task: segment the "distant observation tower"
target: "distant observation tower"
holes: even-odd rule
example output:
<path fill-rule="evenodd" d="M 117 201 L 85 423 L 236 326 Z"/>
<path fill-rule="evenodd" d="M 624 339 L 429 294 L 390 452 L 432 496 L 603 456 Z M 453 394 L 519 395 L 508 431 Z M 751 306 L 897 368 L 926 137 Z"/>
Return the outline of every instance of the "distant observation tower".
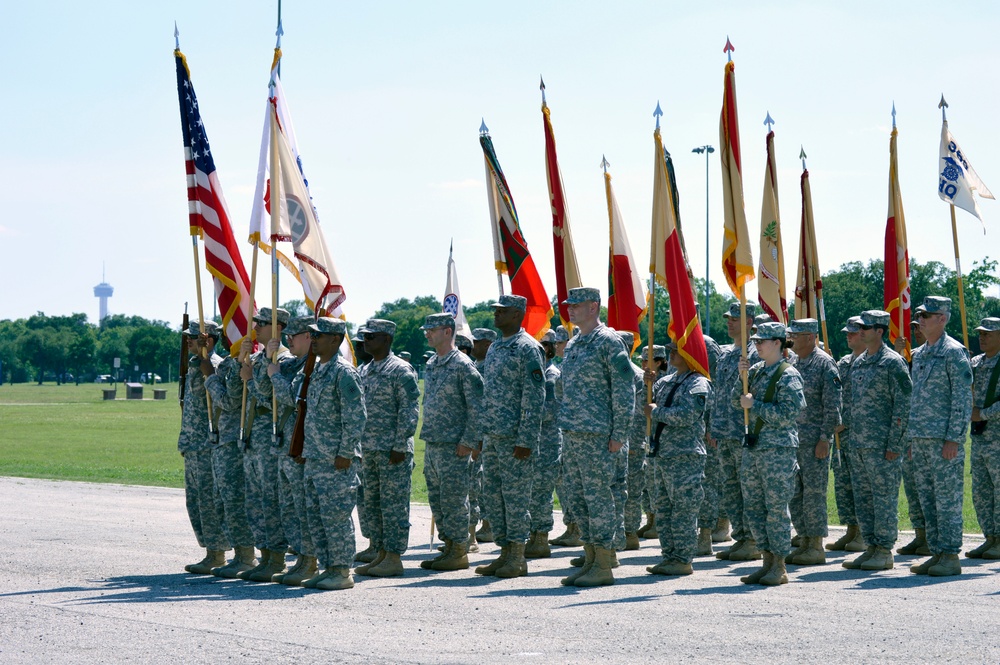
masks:
<path fill-rule="evenodd" d="M 105 319 L 108 315 L 108 300 L 113 294 L 114 288 L 106 282 L 103 266 L 102 268 L 102 282 L 98 285 L 94 287 L 94 296 L 100 299 L 100 306 L 99 323 Z"/>

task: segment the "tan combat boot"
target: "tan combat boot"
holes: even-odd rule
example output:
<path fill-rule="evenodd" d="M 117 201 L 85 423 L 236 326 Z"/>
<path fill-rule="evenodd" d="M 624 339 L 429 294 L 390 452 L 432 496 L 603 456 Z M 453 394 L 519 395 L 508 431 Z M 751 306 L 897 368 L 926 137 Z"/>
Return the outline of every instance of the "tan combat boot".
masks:
<path fill-rule="evenodd" d="M 370 542 L 367 548 L 355 554 L 354 560 L 364 563 L 372 563 L 379 553 L 371 542 Z"/>
<path fill-rule="evenodd" d="M 477 536 L 478 542 L 494 542 L 494 537 L 489 520 L 483 519 L 481 528 L 477 532 Z"/>
<path fill-rule="evenodd" d="M 844 548 L 846 552 L 864 552 L 867 548 L 859 527 L 855 537 L 855 538 L 847 543 Z"/>
<path fill-rule="evenodd" d="M 469 568 L 469 563 L 467 553 L 467 545 L 464 543 L 458 543 L 453 541 L 447 554 L 441 558 L 431 562 L 431 569 L 437 571 L 449 571 L 460 570 Z"/>
<path fill-rule="evenodd" d="M 901 547 L 896 550 L 897 553 L 907 555 L 928 555 L 930 551 L 920 551 L 927 549 L 926 533 L 925 529 L 915 529 L 915 536 L 912 541 Z"/>
<path fill-rule="evenodd" d="M 759 584 L 761 579 L 768 573 L 773 565 L 774 559 L 774 554 L 765 550 L 762 554 L 763 561 L 761 568 L 746 576 L 740 578 L 741 582 L 745 584 Z"/>
<path fill-rule="evenodd" d="M 729 560 L 736 561 L 744 561 L 757 560 L 762 558 L 762 553 L 757 548 L 755 539 L 746 539 L 740 549 L 730 552 L 729 556 Z"/>
<path fill-rule="evenodd" d="M 919 565 L 914 565 L 910 567 L 910 572 L 919 575 L 928 575 L 930 568 L 938 564 L 942 555 L 938 554 L 935 554 Z"/>
<path fill-rule="evenodd" d="M 475 569 L 475 573 L 480 575 L 489 576 L 495 575 L 496 571 L 505 565 L 510 552 L 510 544 L 502 546 L 500 554 L 498 558 L 486 565 L 480 566 Z"/>
<path fill-rule="evenodd" d="M 296 573 L 302 566 L 305 558 L 304 555 L 298 555 L 296 560 L 293 566 L 285 571 L 273 575 L 270 581 L 273 583 L 282 583 L 285 575 Z"/>
<path fill-rule="evenodd" d="M 314 588 L 321 590 L 340 590 L 349 589 L 354 587 L 354 581 L 349 566 L 339 566 L 327 570 L 327 576 L 316 584 Z"/>
<path fill-rule="evenodd" d="M 612 558 L 614 554 L 614 550 L 604 548 L 595 546 L 594 551 L 594 560 L 589 570 L 574 581 L 574 585 L 578 587 L 591 587 L 613 585 L 615 581 L 612 572 Z"/>
<path fill-rule="evenodd" d="M 625 543 L 624 550 L 629 551 L 640 550 L 640 542 L 638 534 L 635 532 L 631 533 L 626 533 Z"/>
<path fill-rule="evenodd" d="M 525 558 L 547 558 L 551 557 L 551 549 L 549 545 L 548 536 L 548 532 L 535 532 L 532 539 L 525 548 Z"/>
<path fill-rule="evenodd" d="M 369 571 L 374 567 L 381 563 L 385 558 L 386 554 L 386 550 L 381 550 L 372 562 L 358 566 L 354 569 L 356 574 L 364 576 L 369 575 Z"/>
<path fill-rule="evenodd" d="M 467 545 L 467 551 L 470 553 L 479 553 L 479 547 L 478 542 L 476 536 L 476 526 L 472 524 L 469 528 L 469 539 Z"/>
<path fill-rule="evenodd" d="M 378 565 L 368 569 L 366 575 L 376 577 L 398 577 L 404 575 L 404 568 L 399 554 L 386 551 L 384 557 Z"/>
<path fill-rule="evenodd" d="M 861 564 L 861 569 L 868 571 L 888 570 L 894 568 L 894 561 L 892 552 L 889 548 L 877 547 L 875 553 L 866 561 Z"/>
<path fill-rule="evenodd" d="M 524 576 L 528 573 L 527 562 L 525 556 L 525 543 L 514 542 L 509 544 L 509 552 L 506 562 L 493 574 L 497 577 L 506 579 Z"/>
<path fill-rule="evenodd" d="M 856 538 L 860 532 L 858 525 L 848 525 L 846 533 L 841 537 L 835 541 L 826 544 L 825 548 L 830 551 L 846 551 L 846 545 Z"/>
<path fill-rule="evenodd" d="M 744 547 L 746 540 L 736 540 L 732 546 L 723 549 L 715 553 L 716 558 L 722 560 L 729 560 L 732 553 L 737 551 Z"/>
<path fill-rule="evenodd" d="M 298 571 L 286 574 L 282 577 L 281 584 L 291 586 L 304 586 L 304 582 L 316 576 L 318 564 L 316 557 L 308 556 L 304 556 L 302 565 Z"/>
<path fill-rule="evenodd" d="M 548 541 L 550 545 L 562 546 L 566 546 L 565 541 L 572 538 L 572 532 L 577 528 L 575 523 L 567 523 L 564 533 Z"/>
<path fill-rule="evenodd" d="M 784 562 L 787 564 L 793 564 L 795 563 L 794 559 L 804 553 L 808 549 L 809 543 L 809 539 L 797 535 L 792 538 L 791 543 L 794 549 L 789 554 L 784 557 Z"/>
<path fill-rule="evenodd" d="M 646 513 L 646 524 L 638 529 L 637 534 L 640 538 L 645 539 L 651 537 L 647 535 L 648 532 L 652 527 L 655 531 L 655 514 L 651 513 Z"/>
<path fill-rule="evenodd" d="M 568 534 L 564 539 L 562 545 L 568 547 L 579 547 L 583 546 L 582 531 L 578 523 L 573 523 L 568 529 Z"/>
<path fill-rule="evenodd" d="M 708 528 L 700 528 L 698 535 L 696 549 L 696 554 L 700 556 L 705 556 L 712 555 L 713 552 L 712 547 L 712 530 Z"/>
<path fill-rule="evenodd" d="M 983 553 L 982 556 L 983 559 L 992 560 L 1000 559 L 1000 536 L 994 536 L 994 542 L 991 548 Z"/>
<path fill-rule="evenodd" d="M 693 566 L 689 563 L 673 561 L 668 563 L 660 568 L 660 574 L 668 576 L 682 576 L 691 575 L 693 572 Z"/>
<path fill-rule="evenodd" d="M 797 532 L 791 539 L 791 544 L 793 548 L 797 548 L 803 545 L 802 538 Z"/>
<path fill-rule="evenodd" d="M 204 575 L 213 575 L 213 568 L 220 568 L 226 565 L 225 551 L 207 549 L 205 558 L 196 563 L 186 565 L 185 570 L 191 574 Z"/>
<path fill-rule="evenodd" d="M 453 544 L 451 540 L 445 540 L 445 547 L 439 555 L 431 559 L 421 561 L 420 566 L 422 569 L 429 570 L 434 570 L 433 565 L 447 556 Z"/>
<path fill-rule="evenodd" d="M 586 563 L 586 546 L 585 546 L 583 555 L 570 559 L 570 565 L 578 568 L 583 567 Z"/>
<path fill-rule="evenodd" d="M 665 557 L 657 564 L 650 566 L 646 567 L 647 572 L 656 575 L 661 575 L 665 574 L 663 571 L 671 562 L 669 558 Z"/>
<path fill-rule="evenodd" d="M 257 565 L 250 569 L 239 572 L 237 575 L 238 579 L 249 580 L 250 575 L 257 572 L 265 567 L 270 557 L 270 550 L 264 548 L 260 548 L 260 554 Z"/>
<path fill-rule="evenodd" d="M 315 573 L 312 577 L 304 579 L 301 583 L 301 586 L 305 588 L 316 588 L 317 584 L 328 577 L 332 571 L 332 567 L 322 571 L 318 571 L 318 565 Z"/>
<path fill-rule="evenodd" d="M 826 558 L 825 551 L 823 547 L 823 539 L 821 536 L 805 537 L 806 549 L 799 555 L 793 558 L 792 564 L 800 565 L 820 565 L 826 563 Z"/>
<path fill-rule="evenodd" d="M 250 581 L 259 582 L 271 582 L 273 575 L 285 572 L 285 552 L 284 548 L 280 551 L 274 550 L 269 550 L 270 556 L 266 561 L 266 565 L 255 572 L 251 573 L 246 579 Z"/>
<path fill-rule="evenodd" d="M 593 565 L 596 553 L 594 545 L 588 544 L 584 544 L 585 560 L 580 570 L 572 572 L 570 575 L 561 580 L 561 584 L 565 586 L 574 586 L 576 580 L 586 574 Z"/>
<path fill-rule="evenodd" d="M 760 578 L 759 584 L 766 586 L 776 586 L 788 583 L 785 560 L 781 557 L 775 556 L 771 567 L 765 575 Z"/>
<path fill-rule="evenodd" d="M 842 567 L 853 570 L 860 570 L 864 564 L 876 554 L 877 547 L 873 545 L 867 548 L 866 551 L 856 558 L 852 560 L 846 560 L 842 562 Z"/>
<path fill-rule="evenodd" d="M 995 536 L 987 536 L 985 541 L 977 547 L 965 553 L 966 558 L 983 558 L 983 554 L 989 550 L 994 546 L 996 538 Z"/>
<path fill-rule="evenodd" d="M 927 572 L 928 575 L 936 577 L 960 575 L 962 573 L 960 560 L 957 554 L 942 554 L 937 564 L 930 567 Z"/>
<path fill-rule="evenodd" d="M 718 519 L 717 523 L 712 533 L 712 542 L 717 543 L 726 542 L 731 540 L 731 532 L 730 534 L 731 524 L 728 518 L 723 517 Z"/>
<path fill-rule="evenodd" d="M 255 557 L 255 551 L 253 546 L 248 547 L 235 547 L 235 557 L 227 564 L 221 567 L 212 569 L 212 574 L 218 577 L 230 579 L 237 579 L 238 573 L 250 570 L 255 567 L 258 563 Z"/>

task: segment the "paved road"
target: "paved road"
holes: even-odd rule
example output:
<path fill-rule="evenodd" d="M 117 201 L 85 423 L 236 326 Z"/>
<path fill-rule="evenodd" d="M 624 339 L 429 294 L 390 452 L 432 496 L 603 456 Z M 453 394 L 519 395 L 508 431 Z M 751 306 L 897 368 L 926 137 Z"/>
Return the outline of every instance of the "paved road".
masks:
<path fill-rule="evenodd" d="M 426 554 L 430 515 L 426 506 L 414 506 L 412 542 L 423 546 L 404 555 L 406 577 L 383 580 L 360 578 L 353 591 L 325 592 L 188 575 L 182 565 L 201 558 L 187 522 L 182 490 L 0 478 L 0 543 L 0 663 L 212 662 L 323 663 L 625 663 L 637 661 L 800 662 L 1000 662 L 999 562 L 966 562 L 963 576 L 938 580 L 910 575 L 905 565 L 914 557 L 899 557 L 897 569 L 874 575 L 841 568 L 842 555 L 830 556 L 828 565 L 790 570 L 791 584 L 772 589 L 744 586 L 737 580 L 756 566 L 698 558 L 694 575 L 680 579 L 653 578 L 643 568 L 659 560 L 657 547 L 647 539 L 639 552 L 622 553 L 616 586 L 589 590 L 561 588 L 558 583 L 575 551 L 558 549 L 551 560 L 529 563 L 530 576 L 515 580 L 485 579 L 466 571 L 433 574 L 416 567 Z M 492 557 L 495 548 L 472 556 L 474 566 Z"/>

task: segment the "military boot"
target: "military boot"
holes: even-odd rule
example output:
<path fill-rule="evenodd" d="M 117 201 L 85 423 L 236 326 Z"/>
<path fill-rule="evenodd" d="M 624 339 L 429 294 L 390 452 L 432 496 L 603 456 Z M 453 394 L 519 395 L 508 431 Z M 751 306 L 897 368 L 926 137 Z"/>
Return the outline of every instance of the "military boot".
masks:
<path fill-rule="evenodd" d="M 630 533 L 626 533 L 625 545 L 624 548 L 627 551 L 632 551 L 640 549 L 640 543 L 638 534 L 635 532 Z"/>
<path fill-rule="evenodd" d="M 615 581 L 612 572 L 612 559 L 614 554 L 614 550 L 604 548 L 595 546 L 594 551 L 594 559 L 588 571 L 575 580 L 573 584 L 578 587 L 591 587 L 613 585 Z"/>
<path fill-rule="evenodd" d="M 766 586 L 776 586 L 788 583 L 785 560 L 781 557 L 775 555 L 771 568 L 759 579 L 759 584 Z"/>
<path fill-rule="evenodd" d="M 431 559 L 421 561 L 420 566 L 422 569 L 429 570 L 433 570 L 433 564 L 445 558 L 448 554 L 453 544 L 451 540 L 445 540 L 445 549 L 437 556 Z"/>
<path fill-rule="evenodd" d="M 570 559 L 570 565 L 578 568 L 583 567 L 586 563 L 586 546 L 585 546 L 583 555 Z"/>
<path fill-rule="evenodd" d="M 460 570 L 469 568 L 469 563 L 467 553 L 467 545 L 463 543 L 452 542 L 450 549 L 446 555 L 431 562 L 431 569 L 437 571 L 449 571 Z"/>
<path fill-rule="evenodd" d="M 547 558 L 551 557 L 551 549 L 549 545 L 548 536 L 548 532 L 535 532 L 532 539 L 525 548 L 525 558 Z"/>
<path fill-rule="evenodd" d="M 259 582 L 271 582 L 272 577 L 276 574 L 285 572 L 285 550 L 283 547 L 280 551 L 276 550 L 269 550 L 270 556 L 265 566 L 256 572 L 249 575 L 246 579 L 250 581 Z"/>
<path fill-rule="evenodd" d="M 514 542 L 509 545 L 509 553 L 506 562 L 493 574 L 499 578 L 511 578 L 520 577 L 526 575 L 528 571 L 525 555 L 525 543 Z"/>
<path fill-rule="evenodd" d="M 318 583 L 326 579 L 331 574 L 332 570 L 331 568 L 321 571 L 319 571 L 317 566 L 315 573 L 312 577 L 305 579 L 301 582 L 301 586 L 305 588 L 316 588 Z"/>
<path fill-rule="evenodd" d="M 291 586 L 304 586 L 304 582 L 316 576 L 317 574 L 317 561 L 316 557 L 308 556 L 304 556 L 302 566 L 297 571 L 286 574 L 282 577 L 281 584 Z"/>
<path fill-rule="evenodd" d="M 734 542 L 732 546 L 723 549 L 715 553 L 716 558 L 722 560 L 729 560 L 732 553 L 735 552 L 744 547 L 746 541 L 742 539 Z"/>
<path fill-rule="evenodd" d="M 762 553 L 757 548 L 755 539 L 746 539 L 740 549 L 730 552 L 729 556 L 729 560 L 736 561 L 744 561 L 757 560 L 762 558 Z"/>
<path fill-rule="evenodd" d="M 867 571 L 888 570 L 894 568 L 894 561 L 892 552 L 889 548 L 877 547 L 875 553 L 866 561 L 861 564 L 861 569 Z"/>
<path fill-rule="evenodd" d="M 374 561 L 378 554 L 378 552 L 372 543 L 370 542 L 367 548 L 355 554 L 354 560 L 364 563 L 370 563 Z"/>
<path fill-rule="evenodd" d="M 866 551 L 856 558 L 852 560 L 846 560 L 842 562 L 842 567 L 853 570 L 860 570 L 864 564 L 876 554 L 877 547 L 873 545 L 867 548 Z"/>
<path fill-rule="evenodd" d="M 220 568 L 226 565 L 225 551 L 207 549 L 205 558 L 197 563 L 185 565 L 185 569 L 188 573 L 200 575 L 213 575 L 213 568 Z"/>
<path fill-rule="evenodd" d="M 339 566 L 328 570 L 328 575 L 323 579 L 318 582 L 314 588 L 321 590 L 340 590 L 349 589 L 354 587 L 354 581 L 349 566 Z"/>
<path fill-rule="evenodd" d="M 662 572 L 666 567 L 672 563 L 670 559 L 665 556 L 660 562 L 652 566 L 647 566 L 646 570 L 650 573 L 656 575 L 662 575 L 667 573 Z"/>
<path fill-rule="evenodd" d="M 235 548 L 235 556 L 229 563 L 223 566 L 212 569 L 212 574 L 218 577 L 236 580 L 238 573 L 249 570 L 256 566 L 258 562 L 255 557 L 255 551 L 253 547 L 238 547 Z"/>
<path fill-rule="evenodd" d="M 825 551 L 823 547 L 823 539 L 821 536 L 805 537 L 806 547 L 803 553 L 793 558 L 792 564 L 800 565 L 818 565 L 826 563 L 826 558 Z"/>
<path fill-rule="evenodd" d="M 845 551 L 850 552 L 864 552 L 867 548 L 859 527 L 854 539 L 845 544 Z"/>
<path fill-rule="evenodd" d="M 712 530 L 708 528 L 700 528 L 698 535 L 696 549 L 696 554 L 700 556 L 705 556 L 712 555 Z"/>
<path fill-rule="evenodd" d="M 933 565 L 928 570 L 928 575 L 936 577 L 960 575 L 962 573 L 960 560 L 957 554 L 942 554 L 937 564 Z"/>
<path fill-rule="evenodd" d="M 825 548 L 830 551 L 845 551 L 847 544 L 854 540 L 860 531 L 858 525 L 848 525 L 846 533 L 841 537 L 835 541 L 829 542 L 825 545 Z"/>
<path fill-rule="evenodd" d="M 910 567 L 910 572 L 919 575 L 928 575 L 930 568 L 938 564 L 941 559 L 942 555 L 938 554 L 935 554 L 919 565 L 914 565 Z"/>
<path fill-rule="evenodd" d="M 915 536 L 913 540 L 896 550 L 897 553 L 907 555 L 929 555 L 927 548 L 926 533 L 925 529 L 915 529 Z"/>
<path fill-rule="evenodd" d="M 802 537 L 796 533 L 791 539 L 791 544 L 793 548 L 797 548 L 803 546 Z"/>
<path fill-rule="evenodd" d="M 774 559 L 774 554 L 765 550 L 762 554 L 763 561 L 761 568 L 746 576 L 740 578 L 741 582 L 745 584 L 759 584 L 761 579 L 768 573 L 773 565 Z"/>
<path fill-rule="evenodd" d="M 381 550 L 372 562 L 358 566 L 354 569 L 356 574 L 365 576 L 368 575 L 370 570 L 382 562 L 385 558 L 386 554 L 386 550 Z"/>
<path fill-rule="evenodd" d="M 576 580 L 586 574 L 593 565 L 595 557 L 595 547 L 590 544 L 584 544 L 585 561 L 579 570 L 573 572 L 568 576 L 561 580 L 561 584 L 565 586 L 574 586 Z"/>
<path fill-rule="evenodd" d="M 270 558 L 270 550 L 261 547 L 260 554 L 257 565 L 250 569 L 239 572 L 237 575 L 238 579 L 249 580 L 251 574 L 258 572 L 267 566 Z"/>
<path fill-rule="evenodd" d="M 965 553 L 966 558 L 983 558 L 983 554 L 989 550 L 994 546 L 996 538 L 995 536 L 987 536 L 985 541 L 979 546 Z"/>
<path fill-rule="evenodd" d="M 486 565 L 480 566 L 475 569 L 475 573 L 480 575 L 489 576 L 495 575 L 496 571 L 504 566 L 510 554 L 510 544 L 502 546 L 500 554 L 498 558 Z"/>
<path fill-rule="evenodd" d="M 379 564 L 367 570 L 366 575 L 376 577 L 398 577 L 404 575 L 404 568 L 399 554 L 387 551 Z"/>
<path fill-rule="evenodd" d="M 647 539 L 658 539 L 658 533 L 655 515 L 649 525 L 644 537 Z"/>
<path fill-rule="evenodd" d="M 296 573 L 302 567 L 305 558 L 304 555 L 298 555 L 296 561 L 292 567 L 284 571 L 273 575 L 270 581 L 273 583 L 282 583 L 285 575 Z"/>
<path fill-rule="evenodd" d="M 478 542 L 476 536 L 476 526 L 472 524 L 469 528 L 469 539 L 467 545 L 467 551 L 470 553 L 478 553 L 479 549 Z"/>
<path fill-rule="evenodd" d="M 644 539 L 651 538 L 647 534 L 651 528 L 655 530 L 655 514 L 651 513 L 646 513 L 646 524 L 638 529 L 637 534 L 640 538 Z"/>
<path fill-rule="evenodd" d="M 994 542 L 991 548 L 983 553 L 982 556 L 983 559 L 992 560 L 1000 559 L 1000 536 L 994 536 Z"/>
<path fill-rule="evenodd" d="M 794 549 L 789 554 L 784 557 L 784 562 L 787 564 L 793 564 L 795 563 L 794 559 L 806 552 L 808 548 L 809 540 L 797 535 L 792 538 L 791 543 Z"/>
<path fill-rule="evenodd" d="M 489 520 L 483 519 L 481 528 L 475 533 L 479 542 L 494 542 L 494 537 Z"/>
<path fill-rule="evenodd" d="M 579 534 L 579 527 L 574 523 L 567 523 L 564 533 L 557 537 L 550 540 L 549 545 L 567 546 L 567 542 L 572 541 L 577 539 Z"/>
<path fill-rule="evenodd" d="M 617 557 L 617 553 L 613 548 L 610 552 L 610 565 L 612 569 L 618 568 L 620 564 Z"/>
<path fill-rule="evenodd" d="M 711 535 L 713 543 L 719 543 L 731 540 L 731 535 L 730 531 L 731 527 L 730 520 L 725 517 L 718 518 L 718 520 Z"/>
<path fill-rule="evenodd" d="M 668 576 L 682 576 L 691 575 L 693 572 L 693 566 L 689 563 L 675 561 L 671 561 L 660 568 L 660 574 Z"/>

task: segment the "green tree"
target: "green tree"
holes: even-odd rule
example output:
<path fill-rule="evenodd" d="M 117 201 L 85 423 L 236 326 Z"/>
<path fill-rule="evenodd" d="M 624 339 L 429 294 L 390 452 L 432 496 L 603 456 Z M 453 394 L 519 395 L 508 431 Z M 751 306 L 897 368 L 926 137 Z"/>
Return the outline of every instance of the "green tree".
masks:
<path fill-rule="evenodd" d="M 65 365 L 67 354 L 67 343 L 65 338 L 51 328 L 37 328 L 27 330 L 18 340 L 18 353 L 29 362 L 35 371 L 38 385 L 42 384 L 46 372 L 55 372 L 58 384 L 62 381 L 60 376 Z"/>
<path fill-rule="evenodd" d="M 396 323 L 396 332 L 393 343 L 393 351 L 397 353 L 405 350 L 411 354 L 414 364 L 418 364 L 425 351 L 429 349 L 421 327 L 427 315 L 441 311 L 440 301 L 433 296 L 418 296 L 412 301 L 406 298 L 401 298 L 395 301 L 384 303 L 375 314 L 373 318 L 378 318 L 390 320 Z"/>

